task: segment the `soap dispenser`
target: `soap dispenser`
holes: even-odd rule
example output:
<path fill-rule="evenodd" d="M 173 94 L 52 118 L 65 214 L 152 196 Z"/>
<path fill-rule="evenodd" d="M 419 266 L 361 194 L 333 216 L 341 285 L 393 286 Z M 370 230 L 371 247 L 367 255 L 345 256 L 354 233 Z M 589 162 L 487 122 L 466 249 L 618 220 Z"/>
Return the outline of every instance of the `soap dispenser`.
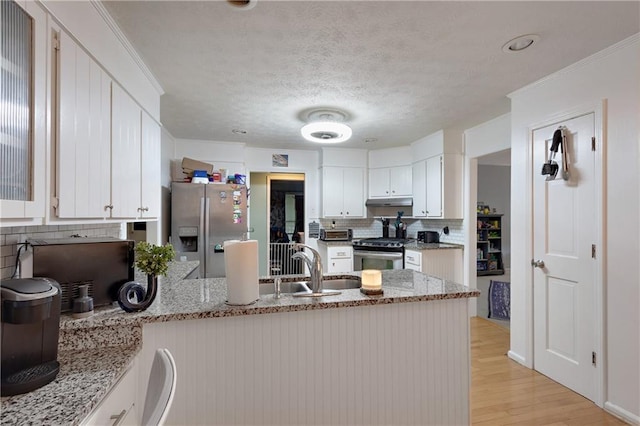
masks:
<path fill-rule="evenodd" d="M 79 293 L 79 297 L 73 300 L 73 311 L 72 316 L 77 319 L 84 318 L 91 316 L 94 312 L 94 307 L 93 298 L 88 295 L 89 286 L 87 284 L 78 286 Z"/>

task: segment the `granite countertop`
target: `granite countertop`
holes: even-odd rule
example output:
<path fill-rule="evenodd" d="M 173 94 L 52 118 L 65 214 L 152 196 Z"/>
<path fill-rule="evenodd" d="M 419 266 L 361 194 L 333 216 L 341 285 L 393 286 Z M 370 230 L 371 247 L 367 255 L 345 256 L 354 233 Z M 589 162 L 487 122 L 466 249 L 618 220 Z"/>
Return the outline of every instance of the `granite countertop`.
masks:
<path fill-rule="evenodd" d="M 139 346 L 112 346 L 80 351 L 68 350 L 59 352 L 60 372 L 54 381 L 36 390 L 25 394 L 8 397 L 2 397 L 0 422 L 4 425 L 78 425 L 106 395 L 111 388 L 127 370 L 140 348 Z"/>
<path fill-rule="evenodd" d="M 425 243 L 416 241 L 405 244 L 405 250 L 416 250 L 420 251 L 423 250 L 446 249 L 463 249 L 464 245 L 452 243 L 447 243 L 443 242 L 437 243 Z"/>
<path fill-rule="evenodd" d="M 383 304 L 474 297 L 479 295 L 478 291 L 456 283 L 410 270 L 392 270 L 382 271 L 382 284 L 384 292 L 383 296 L 366 296 L 357 289 L 342 290 L 341 295 L 318 298 L 295 298 L 285 292 L 279 300 L 269 295 L 263 296 L 253 304 L 246 306 L 230 306 L 226 304 L 226 284 L 224 278 L 188 279 L 177 279 L 178 276 L 185 276 L 197 266 L 197 262 L 191 262 L 174 262 L 167 277 L 162 277 L 160 283 L 161 290 L 152 306 L 145 311 L 137 313 L 126 313 L 116 306 L 99 309 L 91 318 L 75 320 L 65 315 L 61 320 L 61 330 L 66 331 L 98 327 L 106 327 L 139 326 L 145 323 L 262 314 Z M 326 274 L 324 288 L 331 288 L 330 279 L 359 276 L 359 272 L 344 274 Z M 301 281 L 301 276 L 284 276 L 282 281 Z M 260 282 L 272 282 L 272 279 L 262 278 Z M 180 269 L 181 273 L 176 273 L 175 269 Z"/>
<path fill-rule="evenodd" d="M 90 318 L 74 319 L 69 315 L 62 315 L 60 325 L 59 361 L 61 368 L 56 380 L 35 391 L 22 395 L 2 398 L 0 422 L 4 424 L 41 424 L 78 425 L 107 394 L 131 364 L 142 344 L 142 325 L 146 323 L 295 311 L 462 298 L 477 297 L 479 292 L 459 284 L 409 270 L 396 270 L 382 271 L 384 295 L 378 296 L 366 296 L 357 289 L 342 290 L 342 295 L 319 298 L 296 298 L 284 292 L 279 300 L 270 295 L 262 296 L 257 302 L 248 306 L 234 307 L 226 305 L 226 283 L 224 278 L 183 279 L 199 265 L 197 261 L 171 262 L 167 277 L 160 278 L 160 291 L 152 306 L 144 312 L 126 313 L 116 305 L 99 308 Z M 330 274 L 325 277 L 325 288 L 331 288 L 330 279 L 359 276 L 358 271 L 347 274 Z M 301 276 L 283 276 L 282 281 L 300 281 Z M 267 278 L 260 278 L 261 283 L 273 281 Z"/>
<path fill-rule="evenodd" d="M 321 244 L 328 246 L 353 246 L 352 241 L 327 241 L 318 239 L 316 243 Z"/>

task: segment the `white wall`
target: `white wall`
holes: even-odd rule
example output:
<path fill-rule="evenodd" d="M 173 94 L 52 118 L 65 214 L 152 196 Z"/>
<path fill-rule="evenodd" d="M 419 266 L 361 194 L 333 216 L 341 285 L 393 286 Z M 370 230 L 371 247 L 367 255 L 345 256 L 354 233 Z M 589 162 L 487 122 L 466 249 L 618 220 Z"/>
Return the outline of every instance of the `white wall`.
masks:
<path fill-rule="evenodd" d="M 640 256 L 640 245 L 637 237 L 640 233 L 639 183 L 640 169 L 638 160 L 640 103 L 640 35 L 636 35 L 606 50 L 512 94 L 512 260 L 511 269 L 512 283 L 522 283 L 512 286 L 511 353 L 529 365 L 532 361 L 530 292 L 532 280 L 530 263 L 531 251 L 531 230 L 530 193 L 531 154 L 528 150 L 528 130 L 531 126 L 585 105 L 596 105 L 606 99 L 604 141 L 598 141 L 598 147 L 606 151 L 604 246 L 600 252 L 604 258 L 605 328 L 606 362 L 605 407 L 636 422 L 640 422 L 640 297 L 638 260 Z"/>
<path fill-rule="evenodd" d="M 267 242 L 268 238 L 269 224 L 267 220 L 267 203 L 268 199 L 267 190 L 267 179 L 268 173 L 251 173 L 251 196 L 249 201 L 250 227 L 254 230 L 251 234 L 251 239 L 257 240 L 259 245 L 259 276 L 267 276 L 270 272 L 267 266 L 268 252 Z"/>
<path fill-rule="evenodd" d="M 464 135 L 465 144 L 464 151 L 467 158 L 475 158 L 507 149 L 511 147 L 511 114 L 507 113 L 472 128 L 465 130 Z"/>
<path fill-rule="evenodd" d="M 175 141 L 172 135 L 163 127 L 161 137 L 161 216 L 160 220 L 161 226 L 161 241 L 163 244 L 167 242 L 170 232 L 170 214 L 171 210 L 170 199 L 171 177 L 171 162 L 174 157 L 175 147 Z"/>
<path fill-rule="evenodd" d="M 475 249 L 477 241 L 476 227 L 476 218 L 478 179 L 478 157 L 507 149 L 511 147 L 511 114 L 505 114 L 489 121 L 464 131 L 465 174 L 464 181 L 464 215 L 465 245 L 467 249 L 464 253 L 465 277 L 464 284 L 472 288 L 477 288 L 476 264 L 476 253 Z M 476 316 L 476 301 L 471 299 L 469 313 Z"/>

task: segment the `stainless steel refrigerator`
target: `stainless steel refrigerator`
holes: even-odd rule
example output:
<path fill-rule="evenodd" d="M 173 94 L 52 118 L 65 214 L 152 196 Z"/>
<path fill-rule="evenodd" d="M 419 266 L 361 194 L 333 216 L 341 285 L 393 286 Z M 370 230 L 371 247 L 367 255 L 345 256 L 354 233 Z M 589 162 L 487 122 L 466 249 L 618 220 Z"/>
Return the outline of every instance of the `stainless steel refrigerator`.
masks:
<path fill-rule="evenodd" d="M 171 196 L 171 242 L 176 252 L 176 259 L 200 260 L 199 278 L 225 277 L 224 253 L 223 248 L 224 241 L 243 238 L 247 231 L 247 189 L 245 185 L 225 184 L 205 184 L 179 183 L 173 182 Z"/>

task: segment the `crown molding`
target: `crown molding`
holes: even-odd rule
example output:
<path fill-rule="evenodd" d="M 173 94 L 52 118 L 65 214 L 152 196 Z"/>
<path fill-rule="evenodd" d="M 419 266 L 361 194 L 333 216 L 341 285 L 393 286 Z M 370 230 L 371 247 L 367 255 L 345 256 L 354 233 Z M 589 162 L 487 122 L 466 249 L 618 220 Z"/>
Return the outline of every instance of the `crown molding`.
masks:
<path fill-rule="evenodd" d="M 165 94 L 164 90 L 154 75 L 144 62 L 133 46 L 129 41 L 116 22 L 106 9 L 101 0 L 88 0 L 94 7 L 117 38 L 140 69 L 160 95 Z"/>
<path fill-rule="evenodd" d="M 633 35 L 599 51 L 562 69 L 544 77 L 543 78 L 512 92 L 507 95 L 509 98 L 513 98 L 521 93 L 526 92 L 536 87 L 543 85 L 550 80 L 552 80 L 562 75 L 573 72 L 590 64 L 597 62 L 618 51 L 640 42 L 640 32 Z"/>

